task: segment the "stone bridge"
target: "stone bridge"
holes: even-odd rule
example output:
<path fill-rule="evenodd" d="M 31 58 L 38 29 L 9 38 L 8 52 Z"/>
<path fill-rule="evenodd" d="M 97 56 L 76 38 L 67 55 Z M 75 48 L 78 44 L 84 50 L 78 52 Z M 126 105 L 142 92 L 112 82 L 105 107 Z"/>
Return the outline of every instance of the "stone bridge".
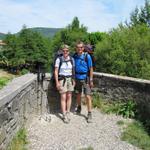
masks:
<path fill-rule="evenodd" d="M 7 146 L 12 139 L 16 132 L 21 128 L 28 122 L 33 120 L 34 116 L 38 116 L 38 118 L 50 122 L 52 121 L 53 115 L 60 112 L 59 98 L 59 94 L 55 90 L 54 88 L 50 86 L 49 82 L 49 78 L 47 75 L 43 83 L 38 83 L 36 74 L 26 74 L 26 75 L 16 78 L 0 91 L 0 150 L 6 149 Z M 112 75 L 110 74 L 98 73 L 94 72 L 94 83 L 95 87 L 93 89 L 94 92 L 100 92 L 102 96 L 106 99 L 113 100 L 121 100 L 126 101 L 130 99 L 136 101 L 139 110 L 144 119 L 149 119 L 150 113 L 150 80 L 145 80 L 127 77 Z M 48 144 L 43 150 L 56 149 L 56 147 L 50 148 Z M 31 146 L 33 150 L 34 149 L 41 150 L 41 147 L 35 148 Z M 67 146 L 59 149 L 68 149 Z M 108 119 L 113 120 L 106 116 L 105 121 Z M 102 121 L 94 125 L 95 126 L 102 123 Z M 99 149 L 96 146 L 95 149 Z M 34 131 L 36 129 L 36 125 L 35 127 Z M 82 144 L 81 142 L 80 148 Z M 53 129 L 53 127 L 50 128 Z M 75 149 L 74 148 L 69 149 Z M 111 145 L 110 148 L 111 150 Z"/>

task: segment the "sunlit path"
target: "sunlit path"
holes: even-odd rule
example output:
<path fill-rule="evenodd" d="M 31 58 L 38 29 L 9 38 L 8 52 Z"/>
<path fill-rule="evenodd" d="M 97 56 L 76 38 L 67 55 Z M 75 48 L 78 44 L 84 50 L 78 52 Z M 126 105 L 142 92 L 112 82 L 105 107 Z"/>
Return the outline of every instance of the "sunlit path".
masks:
<path fill-rule="evenodd" d="M 91 147 L 95 150 L 137 150 L 139 149 L 125 142 L 120 140 L 121 131 L 120 127 L 117 125 L 117 121 L 122 120 L 123 120 L 123 118 L 119 116 L 102 114 L 102 113 L 95 109 L 93 111 L 93 123 L 88 124 L 85 119 L 86 111 L 85 106 L 82 112 L 81 116 L 75 115 L 72 112 L 71 117 L 71 122 L 68 124 L 64 124 L 62 120 L 61 121 L 60 116 L 59 114 L 55 115 L 51 115 L 51 122 L 47 122 L 43 119 L 41 120 L 37 117 L 34 118 L 32 122 L 28 125 L 28 138 L 30 142 L 29 145 L 29 149 L 34 150 L 78 150 L 78 149 Z"/>

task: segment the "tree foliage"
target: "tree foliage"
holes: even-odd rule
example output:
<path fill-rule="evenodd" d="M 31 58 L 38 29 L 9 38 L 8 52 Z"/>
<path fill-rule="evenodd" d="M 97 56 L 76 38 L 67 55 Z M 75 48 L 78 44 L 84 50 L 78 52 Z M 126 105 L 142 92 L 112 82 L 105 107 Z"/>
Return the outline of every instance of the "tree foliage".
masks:
<path fill-rule="evenodd" d="M 4 60 L 5 57 L 5 61 L 3 61 L 3 66 L 10 68 L 10 69 L 15 68 L 15 72 L 17 70 L 20 70 L 25 67 L 29 67 L 30 64 L 31 69 L 35 64 L 37 62 L 41 62 L 45 64 L 48 62 L 49 53 L 48 52 L 48 48 L 46 45 L 46 41 L 39 33 L 31 31 L 32 30 L 27 29 L 24 27 L 21 31 L 19 35 L 15 35 L 9 34 L 7 35 L 4 41 L 6 44 L 6 45 L 0 53 L 1 53 L 1 57 L 2 55 Z"/>
<path fill-rule="evenodd" d="M 109 33 L 103 32 L 97 32 L 87 33 L 87 27 L 80 23 L 79 19 L 75 16 L 73 20 L 68 26 L 57 32 L 53 38 L 49 39 L 42 36 L 38 33 L 28 29 L 24 26 L 19 35 L 8 34 L 5 39 L 6 44 L 7 44 L 4 48 L 0 50 L 1 65 L 10 68 L 14 67 L 20 69 L 23 67 L 27 67 L 30 71 L 30 66 L 27 65 L 30 64 L 33 66 L 38 62 L 45 64 L 49 72 L 50 65 L 53 59 L 54 55 L 60 48 L 62 44 L 68 44 L 70 47 L 73 54 L 75 51 L 75 45 L 77 41 L 82 41 L 86 44 L 87 43 L 96 46 L 94 54 L 96 58 L 96 71 L 110 73 L 135 77 L 147 79 L 150 79 L 150 0 L 145 0 L 145 5 L 139 9 L 137 6 L 130 16 L 130 21 L 124 25 L 123 23 L 119 24 L 117 28 L 113 29 Z"/>
<path fill-rule="evenodd" d="M 136 7 L 134 11 L 131 13 L 130 18 L 130 23 L 129 23 L 132 27 L 133 25 L 146 24 L 148 26 L 150 26 L 150 1 L 149 0 L 145 0 L 145 4 L 143 8 L 142 6 L 141 9 L 139 9 Z"/>
<path fill-rule="evenodd" d="M 150 2 L 149 4 L 147 0 L 144 7 L 139 11 L 137 7 L 134 12 L 131 15 L 130 25 L 124 26 L 126 25 L 119 25 L 118 28 L 114 29 L 110 32 L 108 33 L 108 37 L 104 38 L 102 41 L 97 43 L 96 48 L 97 67 L 97 71 L 110 73 L 129 76 L 141 78 L 150 79 L 150 28 L 148 24 L 149 17 L 150 10 L 147 8 L 150 8 Z M 144 22 L 141 18 L 143 18 Z"/>
<path fill-rule="evenodd" d="M 77 17 L 75 17 L 72 22 L 72 23 L 67 26 L 67 27 L 63 29 L 55 35 L 53 39 L 52 40 L 52 47 L 51 45 L 52 50 L 54 53 L 60 48 L 63 43 L 64 45 L 64 43 L 69 45 L 70 46 L 72 51 L 74 51 L 75 44 L 77 41 L 81 41 L 85 42 L 85 43 L 89 41 L 88 38 L 87 28 L 85 26 L 81 25 L 80 24 L 80 23 Z"/>

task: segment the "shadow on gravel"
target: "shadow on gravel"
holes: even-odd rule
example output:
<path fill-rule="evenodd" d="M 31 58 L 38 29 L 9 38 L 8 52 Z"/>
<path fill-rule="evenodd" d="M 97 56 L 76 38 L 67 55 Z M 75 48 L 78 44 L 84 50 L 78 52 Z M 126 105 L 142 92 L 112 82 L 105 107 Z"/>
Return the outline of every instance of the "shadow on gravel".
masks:
<path fill-rule="evenodd" d="M 62 120 L 61 109 L 60 99 L 60 95 L 56 88 L 55 89 L 55 85 L 50 81 L 48 85 L 47 95 L 48 103 L 48 107 L 47 105 L 49 112 L 48 110 L 49 114 L 53 114 L 54 115 L 60 119 Z M 86 119 L 87 121 L 87 116 L 83 114 L 75 114 L 74 113 L 75 108 L 76 104 L 75 93 L 73 93 L 72 98 L 71 113 L 72 113 L 75 115 L 81 116 L 82 117 Z"/>
<path fill-rule="evenodd" d="M 87 121 L 87 116 L 83 114 L 74 114 L 80 116 L 86 119 Z"/>

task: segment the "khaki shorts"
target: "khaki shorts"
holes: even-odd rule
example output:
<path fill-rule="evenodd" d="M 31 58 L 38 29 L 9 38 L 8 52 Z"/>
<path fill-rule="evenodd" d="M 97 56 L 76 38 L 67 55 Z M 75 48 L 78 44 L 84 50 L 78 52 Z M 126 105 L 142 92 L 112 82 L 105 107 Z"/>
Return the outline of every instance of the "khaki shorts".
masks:
<path fill-rule="evenodd" d="M 86 95 L 91 95 L 92 93 L 91 94 L 91 89 L 89 85 L 86 81 L 87 80 L 76 80 L 75 92 L 78 93 L 82 93 L 82 91 L 83 89 L 83 93 Z"/>
<path fill-rule="evenodd" d="M 66 82 L 64 79 L 59 81 L 60 83 L 60 88 L 59 92 L 60 94 L 68 92 L 70 92 L 74 91 L 74 87 L 72 82 L 72 78 L 66 78 Z"/>

